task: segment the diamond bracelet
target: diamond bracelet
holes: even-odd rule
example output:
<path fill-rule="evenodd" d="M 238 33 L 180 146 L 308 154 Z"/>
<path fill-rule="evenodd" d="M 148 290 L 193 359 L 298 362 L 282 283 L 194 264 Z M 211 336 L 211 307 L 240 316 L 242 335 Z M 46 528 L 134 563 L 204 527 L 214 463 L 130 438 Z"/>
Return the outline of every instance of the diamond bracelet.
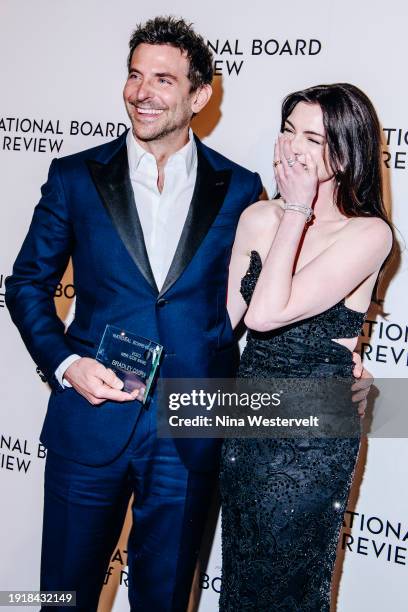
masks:
<path fill-rule="evenodd" d="M 313 215 L 313 210 L 312 208 L 302 204 L 296 203 L 287 203 L 285 202 L 283 206 L 284 210 L 288 210 L 298 212 L 303 214 L 307 217 L 305 221 L 306 223 L 310 221 Z"/>

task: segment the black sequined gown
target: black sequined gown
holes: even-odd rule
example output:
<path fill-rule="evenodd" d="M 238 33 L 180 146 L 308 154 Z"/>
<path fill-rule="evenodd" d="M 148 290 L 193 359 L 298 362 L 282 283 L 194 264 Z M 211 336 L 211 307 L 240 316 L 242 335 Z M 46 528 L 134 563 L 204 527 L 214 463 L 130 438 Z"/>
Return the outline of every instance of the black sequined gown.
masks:
<path fill-rule="evenodd" d="M 222 550 L 223 560 L 220 608 L 221 612 L 329 612 L 331 578 L 336 555 L 336 548 L 359 448 L 359 433 L 355 437 L 335 438 L 277 438 L 233 438 L 224 440 L 221 463 L 222 531 Z M 335 338 L 350 338 L 360 335 L 365 314 L 346 308 L 343 300 L 323 313 L 266 334 L 249 331 L 246 346 L 242 356 L 238 376 L 242 378 L 311 377 L 344 377 L 352 380 L 352 353 L 345 347 L 331 340 Z M 260 255 L 253 250 L 247 274 L 242 280 L 241 293 L 248 304 L 262 267 Z"/>

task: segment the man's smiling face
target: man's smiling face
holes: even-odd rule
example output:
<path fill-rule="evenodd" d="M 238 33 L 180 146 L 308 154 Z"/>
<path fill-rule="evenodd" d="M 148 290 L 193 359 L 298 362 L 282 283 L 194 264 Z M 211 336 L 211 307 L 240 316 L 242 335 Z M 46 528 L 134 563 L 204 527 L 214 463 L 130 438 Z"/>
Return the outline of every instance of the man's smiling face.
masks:
<path fill-rule="evenodd" d="M 197 94 L 191 91 L 191 83 L 188 77 L 189 67 L 189 61 L 186 54 L 179 49 L 168 44 L 154 45 L 144 43 L 137 46 L 132 56 L 128 78 L 125 85 L 123 94 L 127 112 L 131 121 L 134 135 L 141 141 L 149 142 L 163 140 L 168 136 L 173 137 L 185 131 L 189 125 L 193 114 L 194 100 Z"/>

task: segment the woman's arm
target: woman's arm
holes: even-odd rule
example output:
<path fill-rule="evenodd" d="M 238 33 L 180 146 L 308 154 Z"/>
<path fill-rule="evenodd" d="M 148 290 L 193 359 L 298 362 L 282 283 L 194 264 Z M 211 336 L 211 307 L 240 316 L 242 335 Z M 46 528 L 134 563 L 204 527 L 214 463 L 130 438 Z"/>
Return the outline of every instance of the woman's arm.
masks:
<path fill-rule="evenodd" d="M 365 223 L 352 222 L 350 228 L 343 230 L 343 236 L 292 277 L 293 260 L 298 238 L 295 232 L 300 230 L 300 219 L 294 218 L 296 213 L 285 212 L 273 244 L 267 257 L 257 284 L 244 322 L 249 328 L 264 331 L 275 329 L 299 320 L 307 318 L 326 310 L 348 295 L 366 279 L 379 270 L 391 247 L 392 241 L 391 231 L 386 223 L 380 219 L 364 219 Z"/>
<path fill-rule="evenodd" d="M 271 330 L 325 311 L 350 293 L 366 279 L 379 270 L 392 245 L 392 234 L 387 224 L 379 218 L 360 218 L 352 219 L 340 234 L 338 240 L 293 276 L 293 269 L 305 223 L 305 216 L 301 213 L 285 210 L 266 259 L 245 318 L 245 323 L 249 328 L 261 331 Z M 277 168 L 277 180 L 281 192 L 287 202 L 294 202 L 310 206 L 317 186 L 316 169 L 310 157 L 306 159 L 307 173 L 301 164 L 297 163 L 290 169 L 287 165 L 286 159 L 294 156 L 288 141 L 280 145 L 278 157 L 283 161 Z"/>
<path fill-rule="evenodd" d="M 240 292 L 241 282 L 249 266 L 251 250 L 257 250 L 261 256 L 265 253 L 278 227 L 281 213 L 278 205 L 264 200 L 249 206 L 242 214 L 239 221 L 232 251 L 229 269 L 227 307 L 233 329 L 238 325 L 247 310 L 247 306 Z"/>

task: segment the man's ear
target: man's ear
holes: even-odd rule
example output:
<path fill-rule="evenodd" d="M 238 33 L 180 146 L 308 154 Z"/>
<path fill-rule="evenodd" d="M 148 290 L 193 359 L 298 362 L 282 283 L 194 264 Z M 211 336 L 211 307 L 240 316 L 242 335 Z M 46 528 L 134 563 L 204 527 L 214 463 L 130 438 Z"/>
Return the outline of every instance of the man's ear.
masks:
<path fill-rule="evenodd" d="M 210 84 L 205 84 L 198 88 L 193 94 L 191 106 L 191 111 L 195 114 L 199 113 L 206 105 L 210 99 L 212 94 L 212 88 Z"/>

